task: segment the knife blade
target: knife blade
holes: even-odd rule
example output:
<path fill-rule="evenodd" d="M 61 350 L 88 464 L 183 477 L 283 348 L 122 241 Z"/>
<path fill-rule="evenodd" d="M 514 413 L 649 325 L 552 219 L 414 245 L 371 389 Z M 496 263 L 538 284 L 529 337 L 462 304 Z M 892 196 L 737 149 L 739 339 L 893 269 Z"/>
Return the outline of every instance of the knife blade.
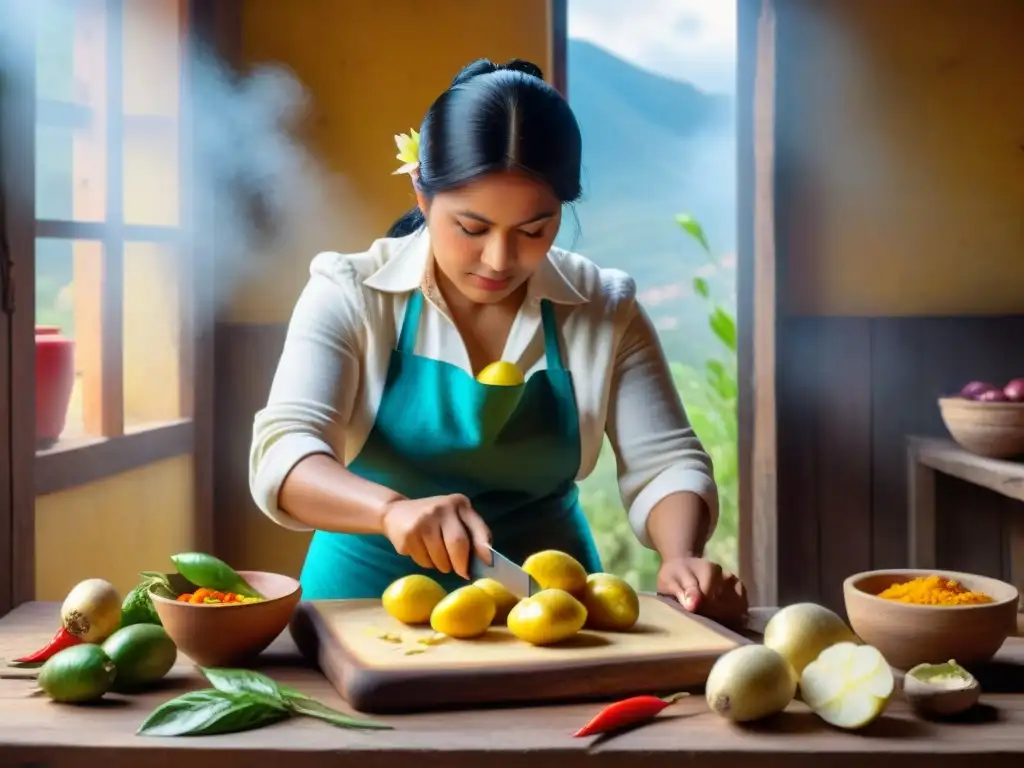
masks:
<path fill-rule="evenodd" d="M 470 562 L 470 574 L 473 579 L 490 578 L 502 584 L 507 589 L 518 597 L 529 597 L 540 591 L 539 586 L 535 580 L 518 565 L 489 546 L 492 561 L 489 565 L 481 559 L 474 550 Z"/>

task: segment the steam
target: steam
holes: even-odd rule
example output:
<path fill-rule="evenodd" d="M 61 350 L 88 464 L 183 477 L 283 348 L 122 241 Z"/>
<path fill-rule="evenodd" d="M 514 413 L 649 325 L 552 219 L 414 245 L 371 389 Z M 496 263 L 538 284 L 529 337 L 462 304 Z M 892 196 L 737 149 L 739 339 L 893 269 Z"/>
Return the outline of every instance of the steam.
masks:
<path fill-rule="evenodd" d="M 308 92 L 292 72 L 282 66 L 262 66 L 243 74 L 233 71 L 208 48 L 191 51 L 185 65 L 190 72 L 188 114 L 190 122 L 181 126 L 187 137 L 181 147 L 192 159 L 181 199 L 182 222 L 190 227 L 183 234 L 196 259 L 206 261 L 204 273 L 214 275 L 196 298 L 197 327 L 208 326 L 248 279 L 267 269 L 272 261 L 307 262 L 317 250 L 327 249 L 337 228 L 335 213 L 340 181 L 330 175 L 302 139 L 302 128 L 312 106 Z M 58 20 L 67 25 L 74 23 L 50 14 L 81 16 L 93 10 L 103 14 L 103 0 L 38 0 L 36 5 L 18 0 L 0 0 L 0 88 L 18 87 L 37 65 L 32 46 L 40 22 Z M 141 44 L 167 47 L 168 23 L 158 13 L 148 14 L 143 28 L 132 9 L 132 46 L 139 46 L 138 35 L 150 38 Z M 122 66 L 122 62 L 107 57 L 107 66 Z M 40 33 L 40 45 L 56 45 Z"/>
<path fill-rule="evenodd" d="M 330 176 L 298 136 L 311 107 L 308 93 L 292 73 L 280 66 L 263 66 L 242 76 L 231 72 L 207 50 L 193 58 L 193 149 L 197 177 L 192 181 L 200 200 L 210 202 L 212 220 L 197 224 L 195 234 L 199 248 L 215 243 L 216 306 L 222 305 L 245 279 L 267 267 L 269 261 L 283 259 L 308 260 L 315 251 L 328 247 L 333 219 L 331 202 L 336 199 L 339 180 Z"/>

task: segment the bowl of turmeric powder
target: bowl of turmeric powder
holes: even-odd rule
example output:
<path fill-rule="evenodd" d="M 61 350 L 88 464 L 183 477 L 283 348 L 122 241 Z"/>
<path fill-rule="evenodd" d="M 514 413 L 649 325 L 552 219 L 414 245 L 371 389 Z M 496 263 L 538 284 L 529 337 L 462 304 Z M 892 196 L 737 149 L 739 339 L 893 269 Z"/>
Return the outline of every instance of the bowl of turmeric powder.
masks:
<path fill-rule="evenodd" d="M 1008 638 L 1016 633 L 1017 614 L 1020 598 L 1017 588 L 1006 582 L 980 575 L 941 570 L 893 569 L 862 572 L 849 577 L 844 581 L 844 600 L 851 627 L 862 641 L 877 648 L 894 668 L 906 670 L 923 663 L 946 663 L 952 658 L 965 667 L 989 661 Z"/>

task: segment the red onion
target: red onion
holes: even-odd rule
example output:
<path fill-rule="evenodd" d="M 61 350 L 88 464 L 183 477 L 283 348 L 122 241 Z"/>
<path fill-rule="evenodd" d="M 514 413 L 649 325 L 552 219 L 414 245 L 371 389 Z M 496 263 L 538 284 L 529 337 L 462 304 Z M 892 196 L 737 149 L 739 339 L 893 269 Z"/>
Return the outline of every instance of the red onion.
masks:
<path fill-rule="evenodd" d="M 998 387 L 987 382 L 981 381 L 972 381 L 963 387 L 959 393 L 961 397 L 968 399 L 977 399 L 983 393 L 993 391 L 1000 391 Z"/>
<path fill-rule="evenodd" d="M 1007 383 L 1003 391 L 1009 401 L 1016 402 L 1024 402 L 1024 378 L 1016 378 Z"/>
<path fill-rule="evenodd" d="M 1006 394 L 1001 389 L 993 389 L 982 392 L 975 397 L 976 401 L 987 402 L 1005 402 L 1009 400 Z"/>

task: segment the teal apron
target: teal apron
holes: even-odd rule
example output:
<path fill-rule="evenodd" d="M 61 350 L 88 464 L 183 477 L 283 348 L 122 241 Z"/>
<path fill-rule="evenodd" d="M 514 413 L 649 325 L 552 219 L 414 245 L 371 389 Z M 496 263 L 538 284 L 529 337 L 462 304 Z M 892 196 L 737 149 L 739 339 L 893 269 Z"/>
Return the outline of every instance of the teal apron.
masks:
<path fill-rule="evenodd" d="M 494 548 L 520 564 L 536 550 L 557 549 L 575 556 L 589 572 L 601 571 L 600 558 L 579 501 L 575 479 L 581 460 L 579 422 L 571 375 L 562 362 L 553 307 L 546 299 L 541 302 L 547 369 L 535 372 L 525 383 L 514 387 L 486 385 L 455 365 L 414 354 L 423 301 L 422 292 L 415 291 L 408 302 L 396 349 L 392 351 L 387 377 L 375 424 L 359 454 L 347 467 L 353 473 L 412 499 L 463 493 L 491 529 Z M 450 590 L 468 583 L 456 574 L 421 568 L 410 557 L 398 554 L 388 539 L 381 535 L 315 531 L 300 578 L 304 599 L 379 598 L 390 582 L 410 574 L 427 574 Z"/>

